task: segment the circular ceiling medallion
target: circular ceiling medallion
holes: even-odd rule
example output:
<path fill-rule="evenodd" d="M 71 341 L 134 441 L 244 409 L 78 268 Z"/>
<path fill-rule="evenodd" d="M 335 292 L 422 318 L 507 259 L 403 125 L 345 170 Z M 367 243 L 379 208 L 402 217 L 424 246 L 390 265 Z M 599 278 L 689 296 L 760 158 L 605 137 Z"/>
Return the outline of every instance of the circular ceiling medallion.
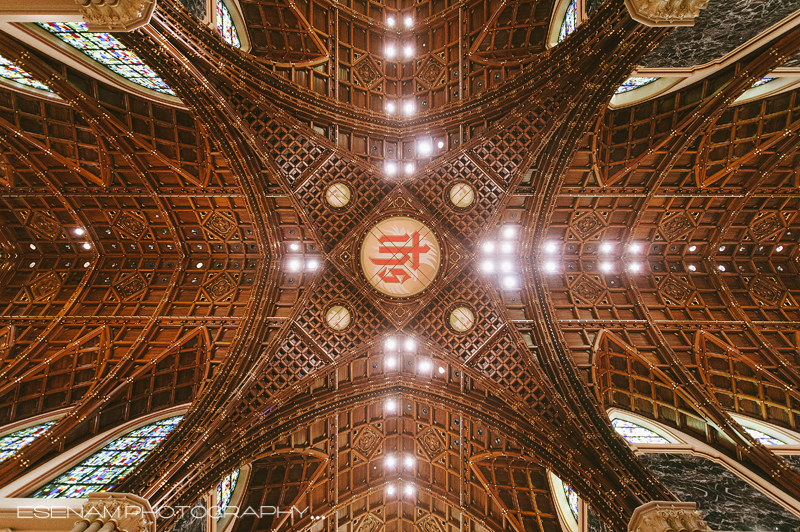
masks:
<path fill-rule="evenodd" d="M 451 187 L 449 191 L 449 199 L 454 206 L 460 209 L 465 209 L 469 207 L 474 203 L 476 195 L 475 190 L 471 185 L 463 182 L 458 182 Z"/>
<path fill-rule="evenodd" d="M 475 314 L 468 306 L 459 306 L 451 311 L 449 319 L 449 324 L 452 329 L 457 332 L 465 332 L 471 329 L 475 323 Z"/>
<path fill-rule="evenodd" d="M 441 262 L 441 256 L 439 244 L 435 236 L 422 222 L 406 217 L 393 217 L 380 222 L 368 232 L 361 247 L 360 259 L 362 270 L 369 283 L 381 293 L 396 297 L 407 297 L 420 293 L 430 285 L 437 275 Z"/>
<path fill-rule="evenodd" d="M 325 320 L 328 326 L 333 330 L 340 331 L 348 328 L 352 320 L 352 315 L 349 309 L 343 305 L 333 305 L 325 312 Z"/>
<path fill-rule="evenodd" d="M 325 190 L 325 200 L 331 207 L 339 209 L 345 207 L 350 202 L 352 195 L 350 188 L 344 183 L 339 182 L 331 185 Z"/>

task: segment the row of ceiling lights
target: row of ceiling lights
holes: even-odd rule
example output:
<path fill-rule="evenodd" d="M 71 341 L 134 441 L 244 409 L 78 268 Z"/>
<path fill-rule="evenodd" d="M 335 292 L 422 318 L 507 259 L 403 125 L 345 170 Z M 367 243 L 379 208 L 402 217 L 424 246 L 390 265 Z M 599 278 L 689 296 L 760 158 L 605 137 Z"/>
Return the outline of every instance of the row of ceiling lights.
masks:
<path fill-rule="evenodd" d="M 393 176 L 397 175 L 400 166 L 402 165 L 405 175 L 412 175 L 415 169 L 415 166 L 413 162 L 407 162 L 404 164 L 393 161 L 387 161 L 384 165 L 384 172 L 389 176 Z M 430 156 L 433 152 L 433 141 L 426 139 L 424 140 L 418 140 L 416 143 L 416 155 L 425 157 Z M 436 147 L 440 150 L 444 148 L 444 142 L 440 140 L 436 142 Z M 387 111 L 391 105 L 392 110 L 390 113 L 393 112 L 394 104 L 390 102 L 387 106 Z"/>
<path fill-rule="evenodd" d="M 501 285 L 507 289 L 512 289 L 516 287 L 518 282 L 514 272 L 516 269 L 513 259 L 517 244 L 516 240 L 518 233 L 518 226 L 506 225 L 500 232 L 501 237 L 499 241 L 488 241 L 483 244 L 482 248 L 484 255 L 484 259 L 481 265 L 481 269 L 488 274 L 499 272 L 501 276 Z"/>

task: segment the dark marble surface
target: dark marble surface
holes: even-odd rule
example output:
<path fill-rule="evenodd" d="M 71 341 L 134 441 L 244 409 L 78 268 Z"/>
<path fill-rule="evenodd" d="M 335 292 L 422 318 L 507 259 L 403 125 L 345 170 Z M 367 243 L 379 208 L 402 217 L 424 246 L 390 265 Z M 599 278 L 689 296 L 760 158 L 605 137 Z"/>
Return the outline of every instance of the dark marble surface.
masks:
<path fill-rule="evenodd" d="M 789 59 L 783 66 L 788 67 L 796 67 L 800 66 L 800 52 Z"/>
<path fill-rule="evenodd" d="M 641 455 L 641 460 L 667 488 L 681 500 L 688 502 L 696 502 L 698 508 L 711 529 L 723 531 L 743 531 L 764 532 L 768 531 L 791 532 L 800 531 L 800 519 L 723 466 L 705 458 L 682 454 L 657 453 Z"/>
<path fill-rule="evenodd" d="M 179 0 L 188 10 L 198 18 L 203 19 L 206 15 L 206 0 Z"/>
<path fill-rule="evenodd" d="M 708 5 L 695 20 L 695 25 L 682 27 L 673 30 L 659 46 L 643 60 L 642 67 L 687 67 L 704 64 L 723 56 L 784 18 L 800 9 L 800 0 L 710 0 Z"/>
<path fill-rule="evenodd" d="M 203 517 L 193 517 L 191 514 L 191 510 L 187 510 L 183 517 L 177 521 L 171 530 L 171 532 L 206 532 L 205 504 L 201 498 L 195 503 L 194 507 L 203 509 L 205 511 L 195 511 L 196 515 Z"/>
<path fill-rule="evenodd" d="M 588 509 L 588 532 L 612 532 L 598 516 L 590 509 Z"/>
<path fill-rule="evenodd" d="M 799 471 L 800 471 L 800 455 L 791 455 L 789 456 L 783 456 L 784 459 L 793 467 Z"/>

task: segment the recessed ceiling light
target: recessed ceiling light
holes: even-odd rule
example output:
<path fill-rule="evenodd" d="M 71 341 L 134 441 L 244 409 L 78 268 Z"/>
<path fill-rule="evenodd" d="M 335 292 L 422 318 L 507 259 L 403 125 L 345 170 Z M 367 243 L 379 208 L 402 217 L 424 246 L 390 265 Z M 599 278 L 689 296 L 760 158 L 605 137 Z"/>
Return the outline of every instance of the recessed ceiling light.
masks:
<path fill-rule="evenodd" d="M 289 245 L 290 250 L 294 251 L 298 251 L 300 248 L 299 244 L 295 243 L 293 243 Z"/>
<path fill-rule="evenodd" d="M 483 246 L 483 250 L 486 252 L 490 252 L 494 251 L 495 247 L 495 246 L 493 242 L 485 242 Z"/>
<path fill-rule="evenodd" d="M 31 269 L 35 267 L 36 266 L 36 262 L 32 262 L 29 264 L 29 268 L 31 268 Z"/>
<path fill-rule="evenodd" d="M 29 246 L 31 250 L 36 250 L 37 248 L 35 244 L 30 244 Z"/>
<path fill-rule="evenodd" d="M 641 265 L 638 263 L 633 263 L 629 264 L 629 270 L 633 272 L 639 272 L 641 269 Z"/>
<path fill-rule="evenodd" d="M 77 236 L 81 236 L 85 234 L 85 230 L 83 228 L 79 227 L 75 229 L 74 232 Z"/>
<path fill-rule="evenodd" d="M 297 271 L 299 270 L 301 265 L 299 260 L 297 259 L 293 259 L 288 262 L 288 267 L 290 271 Z"/>
<path fill-rule="evenodd" d="M 392 357 L 386 359 L 387 367 L 392 368 L 394 368 L 396 365 L 396 360 Z"/>
<path fill-rule="evenodd" d="M 442 149 L 444 146 L 444 142 L 442 141 L 438 141 L 437 143 L 437 147 L 440 149 Z"/>
<path fill-rule="evenodd" d="M 388 340 L 387 338 L 385 345 L 386 349 L 392 351 L 396 349 L 397 347 L 397 341 L 393 338 L 389 338 Z"/>
<path fill-rule="evenodd" d="M 446 370 L 445 369 L 445 368 L 440 366 L 438 369 L 438 373 L 440 374 L 444 374 Z"/>
<path fill-rule="evenodd" d="M 544 266 L 545 271 L 549 272 L 551 273 L 556 271 L 557 269 L 557 264 L 554 262 L 546 262 Z"/>
<path fill-rule="evenodd" d="M 721 252 L 724 252 L 726 250 L 726 246 L 725 245 L 721 245 L 719 248 L 720 253 Z"/>
<path fill-rule="evenodd" d="M 403 49 L 404 56 L 405 58 L 409 58 L 413 57 L 414 53 L 414 47 L 410 45 L 406 45 Z"/>
<path fill-rule="evenodd" d="M 392 400 L 390 400 L 386 402 L 386 407 L 387 411 L 394 412 L 396 408 L 396 403 Z"/>
<path fill-rule="evenodd" d="M 516 278 L 508 276 L 503 279 L 503 286 L 508 289 L 516 287 L 517 283 Z"/>
<path fill-rule="evenodd" d="M 689 266 L 688 264 L 688 269 L 693 272 L 697 270 L 696 266 L 694 264 L 690 264 Z"/>
<path fill-rule="evenodd" d="M 386 106 L 386 109 L 387 113 L 392 114 L 396 111 L 396 107 L 395 103 L 391 102 L 388 102 Z"/>
<path fill-rule="evenodd" d="M 417 148 L 418 154 L 423 155 L 427 155 L 431 153 L 432 149 L 431 145 L 430 143 L 426 141 L 421 141 L 423 142 L 418 142 Z"/>
<path fill-rule="evenodd" d="M 87 262 L 84 262 L 83 266 L 84 268 L 88 268 L 89 267 L 91 263 L 89 261 L 85 261 Z"/>
<path fill-rule="evenodd" d="M 604 272 L 608 272 L 611 271 L 612 267 L 612 264 L 607 262 L 605 262 L 600 264 L 600 270 Z"/>
<path fill-rule="evenodd" d="M 693 245 L 688 248 L 688 250 L 691 252 L 695 252 L 697 248 L 697 246 Z"/>
<path fill-rule="evenodd" d="M 642 247 L 639 243 L 634 243 L 629 246 L 630 253 L 637 253 L 641 252 Z"/>
<path fill-rule="evenodd" d="M 509 253 L 513 251 L 513 245 L 509 242 L 505 242 L 501 243 L 500 248 L 501 252 L 505 253 Z"/>
<path fill-rule="evenodd" d="M 407 163 L 405 166 L 405 174 L 407 175 L 411 175 L 414 171 L 415 168 L 413 163 Z"/>
<path fill-rule="evenodd" d="M 491 261 L 484 261 L 482 265 L 482 269 L 486 272 L 490 272 L 494 271 L 494 263 Z"/>
<path fill-rule="evenodd" d="M 512 238 L 515 236 L 516 232 L 516 228 L 512 226 L 506 226 L 503 230 L 503 236 L 506 238 Z"/>
<path fill-rule="evenodd" d="M 391 176 L 395 175 L 397 171 L 397 167 L 396 163 L 392 162 L 387 162 L 384 167 L 385 173 L 390 176 Z"/>
<path fill-rule="evenodd" d="M 782 252 L 784 248 L 782 245 L 776 247 L 776 252 Z"/>
<path fill-rule="evenodd" d="M 307 270 L 312 270 L 310 271 L 316 270 L 319 266 L 319 262 L 316 260 L 311 260 L 307 262 L 306 266 Z"/>
<path fill-rule="evenodd" d="M 603 242 L 600 247 L 600 251 L 604 253 L 609 253 L 613 250 L 613 246 L 612 244 L 608 242 Z"/>
<path fill-rule="evenodd" d="M 726 267 L 725 266 L 720 264 L 717 268 L 718 268 L 719 271 L 724 272 L 726 271 Z"/>
<path fill-rule="evenodd" d="M 395 21 L 394 17 L 390 17 L 392 16 L 388 17 L 386 22 L 389 27 L 394 27 L 395 23 Z"/>
<path fill-rule="evenodd" d="M 428 360 L 424 360 L 420 362 L 419 367 L 419 371 L 428 373 L 427 372 L 431 371 L 432 367 L 432 363 Z"/>
<path fill-rule="evenodd" d="M 410 496 L 413 495 L 414 491 L 414 489 L 412 485 L 408 484 L 406 484 L 404 488 L 404 493 L 406 496 Z"/>
<path fill-rule="evenodd" d="M 404 20 L 405 27 L 411 27 L 413 24 L 413 18 L 410 16 L 406 16 Z"/>
<path fill-rule="evenodd" d="M 92 248 L 91 244 L 87 242 L 88 243 L 83 243 L 82 247 L 86 250 L 90 250 Z"/>
<path fill-rule="evenodd" d="M 396 458 L 390 455 L 386 457 L 385 462 L 386 466 L 390 468 L 395 466 L 396 462 Z"/>
<path fill-rule="evenodd" d="M 507 261 L 505 261 L 501 263 L 500 267 L 501 271 L 506 272 L 510 272 L 512 268 L 512 264 Z"/>
<path fill-rule="evenodd" d="M 407 352 L 411 352 L 412 351 L 416 348 L 416 341 L 410 338 L 406 339 L 404 343 L 404 347 Z"/>
<path fill-rule="evenodd" d="M 415 109 L 415 106 L 413 101 L 406 101 L 403 106 L 403 110 L 406 115 L 409 115 L 413 113 Z"/>
<path fill-rule="evenodd" d="M 408 468 L 413 467 L 415 461 L 413 457 L 411 456 L 406 456 L 404 459 L 404 466 Z"/>
<path fill-rule="evenodd" d="M 557 246 L 555 242 L 547 242 L 544 247 L 544 251 L 548 253 L 552 253 L 556 252 L 557 248 Z"/>
<path fill-rule="evenodd" d="M 388 58 L 392 58 L 395 56 L 396 52 L 395 46 L 390 44 L 386 46 L 385 51 L 385 56 Z"/>
<path fill-rule="evenodd" d="M 391 495 L 390 496 L 395 494 L 395 487 L 394 485 L 391 485 L 387 486 L 387 495 Z"/>

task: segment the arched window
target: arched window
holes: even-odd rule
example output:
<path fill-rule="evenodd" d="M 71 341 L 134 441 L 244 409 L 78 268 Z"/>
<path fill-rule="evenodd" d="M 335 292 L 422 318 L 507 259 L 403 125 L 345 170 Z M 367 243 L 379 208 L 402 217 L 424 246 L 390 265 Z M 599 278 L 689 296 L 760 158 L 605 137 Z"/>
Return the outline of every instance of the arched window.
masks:
<path fill-rule="evenodd" d="M 578 525 L 581 519 L 581 508 L 580 499 L 576 491 L 566 484 L 552 472 L 548 472 L 548 478 L 552 494 L 561 523 L 565 526 L 568 532 L 578 532 L 582 528 Z"/>
<path fill-rule="evenodd" d="M 239 475 L 239 470 L 237 469 L 224 477 L 216 487 L 217 521 L 224 517 L 226 509 L 230 503 Z"/>
<path fill-rule="evenodd" d="M 569 508 L 574 517 L 576 521 L 579 521 L 579 498 L 577 494 L 571 487 L 567 485 L 562 483 L 563 489 L 568 502 Z"/>
<path fill-rule="evenodd" d="M 631 91 L 645 86 L 656 81 L 661 78 L 655 77 L 629 77 L 615 92 L 615 94 L 619 94 Z"/>
<path fill-rule="evenodd" d="M 177 425 L 184 416 L 177 416 L 144 426 L 116 439 L 69 470 L 33 493 L 30 497 L 43 498 L 76 498 L 86 496 L 90 493 L 107 491 L 130 473 L 154 448 L 158 446 Z"/>
<path fill-rule="evenodd" d="M 751 88 L 755 88 L 770 82 L 778 78 L 774 77 L 765 76 L 760 79 L 754 83 L 751 87 Z"/>
<path fill-rule="evenodd" d="M 237 48 L 241 48 L 241 44 L 236 27 L 232 19 L 229 9 L 222 0 L 215 0 L 216 6 L 216 23 L 218 32 L 228 44 Z"/>
<path fill-rule="evenodd" d="M 774 437 L 768 435 L 754 428 L 744 427 L 744 428 L 748 433 L 749 435 L 764 445 L 786 445 L 786 442 L 780 440 Z"/>
<path fill-rule="evenodd" d="M 637 444 L 641 443 L 656 444 L 667 444 L 671 443 L 667 439 L 648 429 L 632 422 L 620 419 L 614 419 L 611 424 L 617 432 L 626 440 L 631 443 Z"/>
<path fill-rule="evenodd" d="M 578 25 L 578 0 L 572 0 L 567 8 L 566 13 L 559 32 L 558 42 L 562 41 L 576 29 Z"/>
<path fill-rule="evenodd" d="M 42 435 L 51 427 L 56 424 L 56 420 L 48 422 L 17 431 L 0 438 L 0 463 L 4 460 L 35 440 Z"/>
<path fill-rule="evenodd" d="M 174 95 L 174 93 L 161 78 L 136 55 L 112 35 L 108 33 L 89 32 L 87 23 L 80 22 L 58 23 L 52 22 L 37 24 L 64 42 L 126 79 L 143 87 L 165 94 Z"/>
<path fill-rule="evenodd" d="M 33 77 L 32 75 L 4 57 L 0 56 L 0 77 L 19 83 L 26 86 L 41 90 L 50 91 L 49 87 Z"/>

